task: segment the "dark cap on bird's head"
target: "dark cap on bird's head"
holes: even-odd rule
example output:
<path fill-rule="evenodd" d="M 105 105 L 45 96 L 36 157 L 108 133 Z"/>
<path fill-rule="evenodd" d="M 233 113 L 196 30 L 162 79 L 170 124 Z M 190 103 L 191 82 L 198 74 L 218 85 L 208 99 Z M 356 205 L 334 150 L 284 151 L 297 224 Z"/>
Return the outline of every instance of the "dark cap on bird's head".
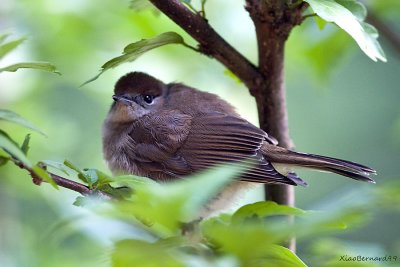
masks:
<path fill-rule="evenodd" d="M 120 78 L 116 84 L 114 89 L 115 95 L 130 94 L 144 94 L 144 93 L 153 95 L 158 96 L 162 94 L 164 87 L 165 89 L 165 84 L 159 80 L 145 73 L 139 72 L 131 72 Z"/>

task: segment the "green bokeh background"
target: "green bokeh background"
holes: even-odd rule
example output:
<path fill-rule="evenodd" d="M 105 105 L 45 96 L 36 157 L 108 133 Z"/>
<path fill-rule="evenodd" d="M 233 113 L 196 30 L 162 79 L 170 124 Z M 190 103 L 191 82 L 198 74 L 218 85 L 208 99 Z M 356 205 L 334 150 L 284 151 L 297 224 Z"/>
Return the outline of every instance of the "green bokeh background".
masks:
<path fill-rule="evenodd" d="M 120 54 L 124 46 L 132 42 L 172 30 L 182 34 L 188 43 L 195 45 L 194 41 L 167 18 L 150 10 L 135 12 L 128 8 L 129 1 L 96 0 L 72 1 L 38 0 L 3 0 L 0 4 L 0 33 L 11 33 L 13 38 L 27 36 L 28 40 L 19 48 L 0 62 L 0 66 L 22 61 L 49 61 L 57 66 L 62 76 L 29 70 L 0 74 L 0 107 L 13 110 L 32 122 L 46 133 L 48 138 L 33 133 L 30 154 L 32 161 L 47 159 L 59 161 L 68 159 L 81 167 L 92 167 L 108 172 L 102 158 L 101 145 L 101 125 L 110 105 L 113 86 L 118 78 L 129 71 L 138 70 L 150 73 L 166 82 L 178 81 L 219 95 L 234 105 L 242 116 L 257 125 L 256 104 L 245 87 L 224 74 L 225 68 L 217 62 L 178 45 L 170 45 L 148 53 L 135 62 L 107 72 L 94 82 L 79 89 L 80 84 L 94 76 L 105 61 Z M 304 25 L 295 29 L 286 46 L 286 78 L 290 131 L 297 150 L 343 158 L 373 166 L 378 172 L 377 185 L 365 184 L 331 174 L 299 172 L 311 185 L 306 188 L 296 188 L 297 206 L 306 209 L 327 209 L 344 207 L 363 197 L 366 188 L 380 185 L 399 178 L 398 167 L 400 160 L 400 54 L 384 38 L 380 39 L 388 59 L 387 63 L 375 63 L 365 56 L 351 39 L 330 24 L 321 32 L 310 18 Z M 110 224 L 84 209 L 72 205 L 77 194 L 63 190 L 57 191 L 47 185 L 39 187 L 32 184 L 27 174 L 12 165 L 0 169 L 0 266 L 107 266 L 111 241 L 124 233 L 122 225 Z M 257 57 L 254 29 L 241 1 L 210 0 L 206 8 L 208 19 L 219 33 L 255 63 Z M 383 212 L 375 215 L 371 222 L 359 229 L 341 232 L 337 237 L 364 251 L 372 251 L 378 256 L 386 251 L 400 255 L 400 216 Z M 400 10 L 396 8 L 384 9 L 377 1 L 368 1 L 371 8 L 398 33 L 400 29 Z M 28 131 L 17 126 L 1 122 L 0 126 L 21 142 Z M 318 45 L 332 34 L 344 40 L 337 48 L 332 44 Z M 248 199 L 261 199 L 262 189 L 249 193 Z M 306 243 L 299 243 L 299 255 L 307 255 Z"/>

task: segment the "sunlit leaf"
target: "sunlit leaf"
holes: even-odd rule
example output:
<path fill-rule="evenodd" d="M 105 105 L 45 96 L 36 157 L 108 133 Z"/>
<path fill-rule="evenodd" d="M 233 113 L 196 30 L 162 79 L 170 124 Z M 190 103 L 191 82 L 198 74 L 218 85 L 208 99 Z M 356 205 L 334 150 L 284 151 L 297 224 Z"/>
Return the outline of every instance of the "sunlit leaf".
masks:
<path fill-rule="evenodd" d="M 92 179 L 93 186 L 96 188 L 103 185 L 108 184 L 114 181 L 113 177 L 110 176 L 96 169 L 84 169 L 84 173 L 89 174 L 89 172 L 93 173 L 90 175 L 93 175 L 94 179 Z"/>
<path fill-rule="evenodd" d="M 281 246 L 275 245 L 269 245 L 264 248 L 264 252 L 259 259 L 249 260 L 254 263 L 252 266 L 261 266 L 282 267 L 308 267 L 297 255 L 287 248 Z"/>
<path fill-rule="evenodd" d="M 183 263 L 179 262 L 175 255 L 175 258 L 173 252 L 164 247 L 163 244 L 156 243 L 152 243 L 140 240 L 121 240 L 116 243 L 114 250 L 112 254 L 112 266 L 115 267 L 138 266 L 159 266 L 178 267 L 185 266 Z"/>
<path fill-rule="evenodd" d="M 68 167 L 78 173 L 78 178 L 85 183 L 89 185 L 90 188 L 92 184 L 91 181 L 91 177 L 90 177 L 80 169 L 77 167 L 71 162 L 67 160 L 65 160 L 64 163 L 64 165 Z"/>
<path fill-rule="evenodd" d="M 31 123 L 16 113 L 12 111 L 3 109 L 0 109 L 0 120 L 4 120 L 18 124 L 27 128 L 35 131 L 43 135 L 45 135 L 45 134 Z"/>
<path fill-rule="evenodd" d="M 87 179 L 90 185 L 92 185 L 97 182 L 99 178 L 98 177 L 97 173 L 95 169 L 85 169 L 81 172 L 85 174 L 85 176 Z"/>
<path fill-rule="evenodd" d="M 21 144 L 21 149 L 24 153 L 26 156 L 28 152 L 30 147 L 29 148 L 30 136 L 32 135 L 28 134 L 25 137 L 25 138 L 22 145 Z"/>
<path fill-rule="evenodd" d="M 333 22 L 349 34 L 357 43 L 363 52 L 373 60 L 375 61 L 379 60 L 386 61 L 386 59 L 382 49 L 380 45 L 377 41 L 375 36 L 370 34 L 365 23 L 361 23 L 359 19 L 362 15 L 358 7 L 356 15 L 352 13 L 349 9 L 337 2 L 333 0 L 304 0 L 309 3 L 314 12 L 323 19 L 329 22 Z"/>
<path fill-rule="evenodd" d="M 58 186 L 53 179 L 49 174 L 49 173 L 42 168 L 38 165 L 33 165 L 31 169 L 39 178 L 46 182 L 50 184 L 55 188 L 58 189 Z"/>
<path fill-rule="evenodd" d="M 132 187 L 132 188 L 138 185 L 148 184 L 146 185 L 158 184 L 157 182 L 151 179 L 146 177 L 142 177 L 133 175 L 119 175 L 121 176 L 116 176 L 112 178 L 113 182 L 120 184 L 126 185 Z"/>
<path fill-rule="evenodd" d="M 123 52 L 121 56 L 116 57 L 106 62 L 102 67 L 99 74 L 82 84 L 82 86 L 95 80 L 103 73 L 108 70 L 116 67 L 124 63 L 131 62 L 135 60 L 142 55 L 147 52 L 158 47 L 170 44 L 184 44 L 183 38 L 178 34 L 174 32 L 165 32 L 155 37 L 147 39 L 143 39 L 137 42 L 132 43 L 125 47 Z"/>
<path fill-rule="evenodd" d="M 21 39 L 14 40 L 0 45 L 0 59 L 1 59 L 6 55 L 17 47 L 23 42 L 27 39 L 25 38 L 19 38 Z M 8 36 L 4 35 L 6 36 L 3 35 L 4 36 L 3 40 Z"/>
<path fill-rule="evenodd" d="M 30 167 L 32 166 L 31 162 L 28 159 L 17 143 L 14 142 L 8 134 L 1 130 L 0 131 L 0 148 L 1 148 L 6 152 L 18 160 L 22 162 L 25 166 Z"/>
<path fill-rule="evenodd" d="M 250 218 L 256 216 L 262 218 L 269 216 L 282 215 L 304 215 L 306 212 L 298 208 L 288 206 L 284 205 L 280 205 L 274 202 L 270 201 L 263 201 L 245 205 L 241 207 L 233 214 L 232 219 L 233 222 L 243 222 L 246 218 Z"/>
<path fill-rule="evenodd" d="M 34 69 L 41 70 L 58 74 L 58 75 L 62 75 L 61 74 L 57 69 L 55 66 L 50 63 L 46 62 L 23 62 L 14 64 L 4 67 L 0 68 L 0 72 L 6 71 L 10 72 L 14 72 L 21 68 Z"/>
<path fill-rule="evenodd" d="M 62 172 L 68 176 L 70 175 L 69 171 L 72 169 L 68 167 L 64 164 L 63 163 L 49 160 L 44 160 L 40 162 L 48 167 L 51 167 L 58 170 Z"/>
<path fill-rule="evenodd" d="M 334 1 L 338 3 L 341 5 L 346 8 L 355 16 L 356 16 L 359 21 L 364 21 L 367 15 L 367 10 L 365 6 L 361 3 L 356 0 L 336 0 Z"/>
<path fill-rule="evenodd" d="M 126 201 L 121 203 L 117 203 L 117 208 L 124 214 L 130 214 L 135 216 L 147 225 L 151 225 L 154 230 L 162 236 L 169 236 L 175 234 L 181 226 L 183 222 L 186 223 L 198 218 L 200 212 L 209 201 L 228 183 L 245 169 L 240 166 L 235 165 L 233 166 L 224 166 L 208 170 L 202 173 L 180 180 L 163 184 L 151 184 L 145 183 L 135 186 L 131 201 Z"/>
<path fill-rule="evenodd" d="M 314 16 L 314 19 L 317 25 L 320 30 L 324 29 L 327 24 L 327 22 L 319 17 L 320 16 Z"/>
<path fill-rule="evenodd" d="M 240 225 L 235 224 L 226 225 L 225 222 L 211 218 L 202 223 L 201 226 L 202 233 L 208 242 L 217 252 L 235 256 L 239 258 L 242 263 L 241 266 L 265 266 L 256 264 L 257 260 L 262 260 L 268 251 L 269 247 L 275 243 L 283 240 L 285 236 L 260 223 L 248 223 Z"/>
<path fill-rule="evenodd" d="M 116 199 L 127 199 L 133 195 L 131 194 L 135 191 L 130 187 L 123 186 L 119 187 L 113 187 L 109 184 L 103 184 L 100 186 L 96 187 L 96 190 L 106 193 Z"/>

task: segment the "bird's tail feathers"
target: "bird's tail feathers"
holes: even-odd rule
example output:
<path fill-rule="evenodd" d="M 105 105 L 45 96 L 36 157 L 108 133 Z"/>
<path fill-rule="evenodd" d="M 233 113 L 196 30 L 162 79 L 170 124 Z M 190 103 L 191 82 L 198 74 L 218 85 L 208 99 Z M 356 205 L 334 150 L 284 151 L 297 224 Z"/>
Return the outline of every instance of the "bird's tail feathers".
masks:
<path fill-rule="evenodd" d="M 376 182 L 368 176 L 372 174 L 376 174 L 375 170 L 369 167 L 353 162 L 345 160 L 329 157 L 292 151 L 284 148 L 272 145 L 264 145 L 262 149 L 264 156 L 273 163 L 289 165 L 314 169 L 317 170 L 331 172 L 357 180 L 373 183 Z"/>

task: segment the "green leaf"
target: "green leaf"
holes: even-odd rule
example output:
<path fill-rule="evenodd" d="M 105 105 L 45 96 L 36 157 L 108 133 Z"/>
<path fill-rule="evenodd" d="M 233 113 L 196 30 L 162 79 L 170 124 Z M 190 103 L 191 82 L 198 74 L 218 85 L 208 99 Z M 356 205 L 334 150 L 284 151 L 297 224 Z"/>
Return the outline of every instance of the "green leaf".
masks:
<path fill-rule="evenodd" d="M 254 216 L 259 218 L 263 218 L 268 216 L 283 215 L 304 215 L 306 212 L 298 208 L 282 205 L 276 203 L 271 201 L 263 201 L 254 203 L 240 207 L 233 215 L 231 221 L 236 223 L 245 221 L 245 219 L 250 218 L 254 218 Z"/>
<path fill-rule="evenodd" d="M 98 179 L 99 179 L 95 169 L 84 169 L 82 172 L 90 185 L 92 185 L 98 181 Z"/>
<path fill-rule="evenodd" d="M 110 176 L 96 169 L 84 169 L 84 172 L 88 175 L 93 176 L 92 182 L 95 189 L 96 188 L 97 188 L 110 183 L 114 181 L 114 179 Z"/>
<path fill-rule="evenodd" d="M 112 254 L 112 266 L 115 267 L 138 266 L 160 266 L 177 267 L 186 266 L 177 260 L 177 258 L 169 248 L 158 242 L 152 243 L 140 240 L 121 240 L 116 243 L 114 250 Z"/>
<path fill-rule="evenodd" d="M 0 156 L 0 166 L 2 166 L 6 164 L 10 159 L 10 157 L 8 157 Z"/>
<path fill-rule="evenodd" d="M 19 39 L 5 43 L 0 45 L 0 59 L 1 59 L 6 55 L 17 47 L 23 42 L 27 39 L 25 38 L 21 38 Z M 3 40 L 8 36 L 4 36 L 3 34 L 2 38 Z"/>
<path fill-rule="evenodd" d="M 0 130 L 0 148 L 1 148 L 6 152 L 24 164 L 25 166 L 30 167 L 32 166 L 31 162 L 28 159 L 17 143 L 12 140 L 10 136 L 6 133 L 4 131 Z"/>
<path fill-rule="evenodd" d="M 53 179 L 46 170 L 45 170 L 39 166 L 40 163 L 39 163 L 31 168 L 34 173 L 40 178 L 44 181 L 48 182 L 50 184 L 56 189 L 58 189 L 58 186 Z"/>
<path fill-rule="evenodd" d="M 147 52 L 158 47 L 170 44 L 184 44 L 183 38 L 178 34 L 174 32 L 165 32 L 155 37 L 147 39 L 143 39 L 137 42 L 132 43 L 125 47 L 123 52 L 121 56 L 116 57 L 106 62 L 102 67 L 99 74 L 89 80 L 85 82 L 80 86 L 82 86 L 91 82 L 95 80 L 102 74 L 106 71 L 110 69 L 114 68 L 124 63 L 131 62 L 135 60 L 142 55 Z"/>
<path fill-rule="evenodd" d="M 44 133 L 28 121 L 16 113 L 12 111 L 3 109 L 0 109 L 0 120 L 4 120 L 18 124 L 27 128 L 35 131 L 43 135 L 45 135 Z"/>
<path fill-rule="evenodd" d="M 32 135 L 28 134 L 25 137 L 25 138 L 22 145 L 21 146 L 21 150 L 25 153 L 23 154 L 27 155 L 28 151 L 30 147 L 29 148 L 30 136 Z"/>
<path fill-rule="evenodd" d="M 72 169 L 70 168 L 63 164 L 64 163 L 48 160 L 44 160 L 40 162 L 48 167 L 51 167 L 56 169 L 62 172 L 68 176 L 70 175 L 69 171 Z"/>
<path fill-rule="evenodd" d="M 376 36 L 372 35 L 368 32 L 368 26 L 365 26 L 365 23 L 361 23 L 359 19 L 362 15 L 358 7 L 357 15 L 355 15 L 348 9 L 344 6 L 339 3 L 332 0 L 304 0 L 309 3 L 314 12 L 323 19 L 329 22 L 333 22 L 349 34 L 357 43 L 363 52 L 373 60 L 375 61 L 380 60 L 386 62 L 386 59 L 381 47 L 377 41 Z M 354 10 L 357 8 L 351 8 Z"/>
<path fill-rule="evenodd" d="M 256 265 L 251 266 L 261 266 L 292 267 L 307 267 L 307 265 L 295 254 L 290 250 L 284 247 L 276 245 L 270 245 L 265 247 L 265 252 L 262 254 L 260 259 L 255 259 L 254 262 Z"/>
<path fill-rule="evenodd" d="M 126 201 L 115 204 L 121 215 L 130 216 L 134 216 L 147 226 L 151 226 L 153 230 L 159 235 L 165 237 L 173 235 L 181 228 L 182 222 L 186 223 L 197 218 L 206 203 L 212 199 L 222 188 L 244 170 L 242 166 L 235 165 L 233 166 L 223 166 L 216 168 L 210 169 L 204 172 L 184 179 L 171 182 L 165 184 L 151 183 L 139 183 L 135 186 L 131 201 Z"/>
<path fill-rule="evenodd" d="M 120 175 L 122 176 L 117 176 L 112 178 L 113 181 L 112 182 L 119 184 L 125 185 L 133 188 L 136 186 L 147 185 L 151 186 L 152 185 L 158 185 L 158 183 L 150 178 L 137 176 L 133 175 Z"/>
<path fill-rule="evenodd" d="M 326 21 L 322 19 L 318 16 L 314 16 L 314 19 L 319 29 L 322 30 L 324 29 L 327 23 Z"/>
<path fill-rule="evenodd" d="M 20 62 L 22 63 L 18 63 L 1 68 L 0 67 L 0 72 L 6 71 L 10 72 L 14 72 L 21 68 L 36 69 L 54 73 L 61 75 L 61 74 L 54 65 L 51 64 L 47 62 Z"/>
<path fill-rule="evenodd" d="M 210 218 L 202 222 L 200 226 L 203 235 L 207 241 L 217 252 L 235 256 L 239 258 L 242 263 L 241 266 L 270 266 L 268 265 L 257 264 L 258 261 L 262 261 L 274 243 L 281 242 L 286 239 L 288 235 L 287 233 L 283 234 L 276 231 L 268 226 L 258 222 L 254 223 L 249 222 L 241 225 L 235 224 L 228 224 L 224 221 L 219 219 Z"/>
<path fill-rule="evenodd" d="M 356 16 L 359 21 L 364 21 L 366 18 L 367 14 L 367 10 L 365 6 L 361 3 L 355 0 L 334 0 L 338 3 L 349 10 L 354 16 Z"/>
<path fill-rule="evenodd" d="M 109 184 L 104 184 L 98 187 L 95 189 L 110 195 L 114 198 L 119 199 L 125 199 L 125 200 L 132 196 L 133 191 L 134 192 L 132 188 L 124 186 L 120 187 L 113 187 Z"/>
<path fill-rule="evenodd" d="M 91 188 L 92 184 L 92 178 L 94 177 L 90 177 L 84 172 L 69 161 L 67 160 L 65 160 L 64 163 L 64 165 L 68 167 L 78 173 L 78 178 L 85 183 L 88 184 L 90 189 L 93 189 Z"/>

